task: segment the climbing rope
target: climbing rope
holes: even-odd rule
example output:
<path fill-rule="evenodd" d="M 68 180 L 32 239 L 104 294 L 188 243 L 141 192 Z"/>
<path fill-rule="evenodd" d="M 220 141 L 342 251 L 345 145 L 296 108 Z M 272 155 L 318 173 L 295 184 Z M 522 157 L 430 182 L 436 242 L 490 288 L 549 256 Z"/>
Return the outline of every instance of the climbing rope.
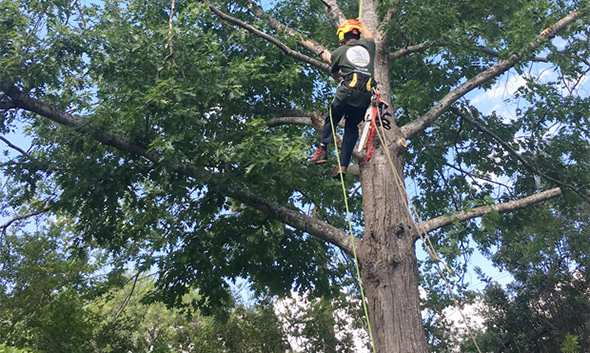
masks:
<path fill-rule="evenodd" d="M 362 10 L 363 0 L 359 0 L 359 18 L 363 17 L 362 16 Z"/>
<path fill-rule="evenodd" d="M 444 281 L 456 307 L 460 314 L 468 332 L 479 353 L 483 353 L 482 352 L 479 346 L 455 295 L 449 282 L 440 266 L 441 262 L 447 271 L 452 274 L 453 273 L 442 259 L 438 255 L 426 231 L 423 227 L 421 218 L 409 196 L 406 190 L 399 174 L 396 169 L 389 151 L 388 145 L 385 139 L 385 132 L 383 127 L 383 123 L 380 111 L 377 109 L 378 118 L 380 122 L 380 126 L 376 130 L 394 175 L 394 179 L 400 195 L 404 195 L 418 221 L 417 225 L 420 237 L 428 253 L 435 261 L 439 273 Z"/>
<path fill-rule="evenodd" d="M 364 293 L 357 255 L 356 253 L 355 240 L 353 233 L 352 225 L 345 184 L 344 183 L 344 177 L 340 160 L 335 128 L 332 116 L 332 104 L 330 104 L 329 111 L 330 121 L 338 163 L 338 167 L 345 205 L 349 230 L 351 238 L 352 248 L 357 278 L 359 285 L 364 312 L 365 317 L 367 324 L 371 345 L 373 353 L 376 353 L 374 341 L 369 317 L 367 305 Z"/>

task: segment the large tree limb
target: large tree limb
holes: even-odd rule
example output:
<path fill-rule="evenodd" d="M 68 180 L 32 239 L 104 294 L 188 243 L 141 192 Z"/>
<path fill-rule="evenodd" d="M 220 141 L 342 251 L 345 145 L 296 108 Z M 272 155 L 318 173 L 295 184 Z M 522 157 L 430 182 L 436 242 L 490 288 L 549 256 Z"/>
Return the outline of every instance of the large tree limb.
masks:
<path fill-rule="evenodd" d="M 308 216 L 302 213 L 281 206 L 271 202 L 249 191 L 234 183 L 228 189 L 228 196 L 229 196 L 257 209 L 267 215 L 316 237 L 331 243 L 337 246 L 349 254 L 352 254 L 352 249 L 351 236 L 347 233 L 324 222 Z M 355 242 L 361 242 L 361 239 L 355 239 Z"/>
<path fill-rule="evenodd" d="M 556 23 L 543 32 L 536 40 L 530 43 L 518 53 L 513 54 L 508 58 L 491 67 L 465 82 L 447 94 L 425 114 L 419 118 L 407 124 L 401 128 L 402 135 L 406 139 L 425 129 L 433 123 L 456 101 L 475 88 L 499 76 L 513 67 L 516 63 L 520 61 L 524 54 L 536 49 L 548 39 L 552 39 L 560 31 L 576 20 L 579 16 L 579 12 L 573 12 Z"/>
<path fill-rule="evenodd" d="M 89 137 L 101 143 L 132 154 L 146 158 L 154 163 L 161 162 L 163 157 L 161 153 L 150 149 L 127 138 L 101 129 L 97 129 L 80 117 L 76 117 L 64 111 L 51 106 L 39 100 L 26 96 L 17 89 L 0 81 L 0 90 L 12 99 L 17 108 L 23 109 L 37 114 Z M 261 211 L 271 217 L 333 244 L 350 253 L 352 249 L 350 235 L 324 222 L 271 202 L 234 183 L 227 185 L 216 185 L 221 192 Z M 168 167 L 169 169 L 204 182 L 214 179 L 214 175 L 203 168 L 190 163 L 178 163 Z"/>
<path fill-rule="evenodd" d="M 332 21 L 335 26 L 337 27 L 347 19 L 336 2 L 335 0 L 320 0 L 324 7 L 326 12 Z"/>
<path fill-rule="evenodd" d="M 390 53 L 389 56 L 391 60 L 395 60 L 413 53 L 420 52 L 435 46 L 441 46 L 445 44 L 445 41 L 439 40 L 430 41 L 411 46 L 407 46 Z M 483 47 L 475 46 L 473 50 L 479 51 L 491 57 L 496 58 L 500 57 L 499 53 L 491 49 Z M 546 57 L 535 57 L 530 60 L 536 62 L 547 62 L 550 60 Z"/>
<path fill-rule="evenodd" d="M 16 107 L 13 102 L 0 102 L 0 110 L 7 110 L 12 109 Z"/>
<path fill-rule="evenodd" d="M 93 128 L 90 123 L 80 118 L 63 111 L 38 100 L 27 96 L 14 87 L 0 82 L 0 90 L 12 99 L 11 102 L 18 108 L 23 109 L 38 114 L 64 126 L 71 128 L 80 133 L 89 135 L 94 139 L 99 142 L 146 158 L 153 162 L 158 162 L 161 158 L 161 153 L 151 150 L 149 150 L 144 146 L 136 142 L 122 136 L 105 131 Z"/>
<path fill-rule="evenodd" d="M 427 233 L 457 221 L 464 221 L 485 215 L 495 211 L 501 213 L 516 211 L 527 207 L 533 204 L 561 196 L 561 190 L 558 188 L 554 188 L 525 198 L 504 203 L 489 206 L 485 206 L 474 208 L 468 211 L 460 212 L 455 214 L 442 216 L 417 224 L 423 231 Z"/>
<path fill-rule="evenodd" d="M 261 38 L 276 46 L 287 55 L 299 60 L 307 63 L 329 74 L 329 67 L 321 62 L 315 59 L 309 57 L 290 48 L 279 40 L 256 28 L 246 23 L 223 12 L 213 5 L 207 0 L 201 0 L 209 5 L 209 7 L 213 13 L 223 20 L 245 29 L 256 36 Z"/>
<path fill-rule="evenodd" d="M 265 13 L 263 9 L 255 5 L 251 1 L 250 8 L 254 10 L 256 16 L 262 19 L 272 28 L 278 32 L 285 33 L 297 39 L 298 44 L 304 47 L 314 53 L 328 64 L 331 64 L 331 51 L 319 43 L 303 36 L 302 34 L 291 28 L 286 26 L 275 18 Z"/>

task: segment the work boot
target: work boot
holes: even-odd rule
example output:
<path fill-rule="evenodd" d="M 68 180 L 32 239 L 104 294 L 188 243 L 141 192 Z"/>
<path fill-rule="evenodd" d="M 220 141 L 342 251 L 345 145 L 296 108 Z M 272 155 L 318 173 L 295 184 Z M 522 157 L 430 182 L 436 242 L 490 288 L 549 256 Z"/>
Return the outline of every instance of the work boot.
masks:
<path fill-rule="evenodd" d="M 339 167 L 337 164 L 336 167 L 332 174 L 332 179 L 340 181 L 340 174 L 342 174 L 342 178 L 345 179 L 347 172 L 347 167 L 344 166 L 340 168 Z"/>
<path fill-rule="evenodd" d="M 315 153 L 309 161 L 310 164 L 318 164 L 325 163 L 328 161 L 327 158 L 327 151 L 323 149 L 319 148 L 317 148 Z"/>

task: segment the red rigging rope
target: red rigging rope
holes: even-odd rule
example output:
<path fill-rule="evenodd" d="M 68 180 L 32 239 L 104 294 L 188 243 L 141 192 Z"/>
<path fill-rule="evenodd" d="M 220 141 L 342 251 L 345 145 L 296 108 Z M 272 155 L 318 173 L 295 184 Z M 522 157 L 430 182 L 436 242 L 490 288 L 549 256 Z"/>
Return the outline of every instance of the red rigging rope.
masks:
<path fill-rule="evenodd" d="M 373 104 L 370 123 L 370 130 L 365 148 L 366 148 L 367 152 L 367 154 L 365 158 L 365 162 L 368 162 L 371 158 L 374 146 L 374 143 L 375 129 L 377 113 L 379 97 L 379 93 L 375 93 L 376 97 L 375 104 Z"/>

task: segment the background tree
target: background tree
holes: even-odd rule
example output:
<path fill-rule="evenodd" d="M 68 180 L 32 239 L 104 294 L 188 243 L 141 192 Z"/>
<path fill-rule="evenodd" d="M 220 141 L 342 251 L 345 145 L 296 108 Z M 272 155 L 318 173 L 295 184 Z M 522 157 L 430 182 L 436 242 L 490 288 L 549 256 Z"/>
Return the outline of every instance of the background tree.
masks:
<path fill-rule="evenodd" d="M 210 316 L 205 316 L 194 309 L 190 315 L 183 309 L 166 307 L 163 303 L 145 303 L 145 297 L 155 287 L 151 277 L 140 272 L 131 276 L 101 268 L 107 262 L 96 255 L 83 257 L 74 246 L 65 228 L 55 224 L 46 233 L 40 230 L 32 234 L 7 235 L 0 251 L 1 260 L 0 275 L 2 282 L 0 300 L 0 352 L 7 353 L 34 352 L 38 353 L 67 352 L 91 353 L 96 352 L 250 352 L 254 353 L 271 352 L 284 353 L 289 347 L 283 330 L 270 302 L 261 301 L 247 305 L 232 300 L 231 306 L 221 308 L 225 315 L 225 320 Z M 197 293 L 191 292 L 183 300 L 189 302 L 190 297 L 198 297 Z"/>
<path fill-rule="evenodd" d="M 553 207 L 534 207 L 520 214 L 507 217 L 500 222 L 497 230 L 498 238 L 493 243 L 499 247 L 493 258 L 494 262 L 511 272 L 516 280 L 505 289 L 495 284 L 489 285 L 485 290 L 482 314 L 485 318 L 486 331 L 481 335 L 480 342 L 486 342 L 488 351 L 513 352 L 558 351 L 575 336 L 578 343 L 583 347 L 588 345 L 590 314 L 588 303 L 588 243 L 587 224 L 588 220 L 587 205 L 576 207 L 557 201 Z M 532 217 L 541 220 L 532 224 L 525 219 Z"/>
<path fill-rule="evenodd" d="M 242 1 L 106 2 L 86 7 L 76 2 L 2 0 L 0 7 L 0 108 L 4 111 L 1 130 L 6 134 L 21 126 L 35 139 L 27 150 L 3 138 L 18 155 L 1 163 L 12 184 L 6 186 L 4 202 L 13 209 L 15 219 L 41 212 L 64 214 L 76 221 L 74 229 L 81 242 L 108 249 L 123 261 L 133 259 L 145 268 L 158 265 L 158 290 L 152 296 L 176 306 L 193 287 L 206 294 L 194 300 L 206 312 L 231 302 L 228 286 L 238 278 L 246 278 L 257 293 L 287 294 L 292 289 L 328 296 L 342 283 L 341 250 L 349 257 L 354 253 L 338 184 L 328 178 L 325 171 L 305 165 L 306 155 L 318 135 L 309 126 L 316 126 L 333 87 L 327 76 L 330 49 L 336 48 L 334 28 L 347 17 L 358 17 L 358 1 L 277 2 L 271 5 Z M 497 234 L 479 228 L 473 218 L 496 212 L 511 212 L 564 193 L 573 204 L 588 200 L 587 184 L 575 171 L 587 165 L 583 147 L 587 145 L 588 99 L 574 90 L 588 72 L 588 3 L 575 1 L 445 1 L 412 2 L 364 0 L 360 13 L 377 37 L 376 76 L 382 95 L 400 115 L 369 162 L 358 161 L 358 178 L 348 178 L 347 187 L 359 182 L 361 190 L 350 197 L 355 243 L 377 352 L 428 352 L 420 313 L 419 270 L 414 243 L 426 232 L 452 270 L 464 267 L 460 259 L 471 239 L 484 248 Z M 498 77 L 513 70 L 522 74 L 531 62 L 547 62 L 558 76 L 551 82 L 531 78 L 515 120 L 482 111 L 466 97 L 474 88 L 489 89 Z M 414 200 L 424 221 L 417 224 L 409 213 L 403 178 L 410 177 L 420 190 Z M 428 271 L 438 267 L 435 258 L 423 268 L 423 280 L 432 296 L 442 287 Z M 544 149 L 548 141 L 562 142 L 556 159 Z"/>
<path fill-rule="evenodd" d="M 99 286 L 98 281 L 92 279 L 90 275 L 97 267 L 87 264 L 88 258 L 80 256 L 69 256 L 65 248 L 67 241 L 60 241 L 54 236 L 61 228 L 56 226 L 49 230 L 49 235 L 41 232 L 25 233 L 22 237 L 5 236 L 0 253 L 1 258 L 0 273 L 1 282 L 0 299 L 0 341 L 16 347 L 28 347 L 38 352 L 90 352 L 90 337 L 96 323 L 94 316 L 85 307 L 90 293 L 89 286 Z"/>

